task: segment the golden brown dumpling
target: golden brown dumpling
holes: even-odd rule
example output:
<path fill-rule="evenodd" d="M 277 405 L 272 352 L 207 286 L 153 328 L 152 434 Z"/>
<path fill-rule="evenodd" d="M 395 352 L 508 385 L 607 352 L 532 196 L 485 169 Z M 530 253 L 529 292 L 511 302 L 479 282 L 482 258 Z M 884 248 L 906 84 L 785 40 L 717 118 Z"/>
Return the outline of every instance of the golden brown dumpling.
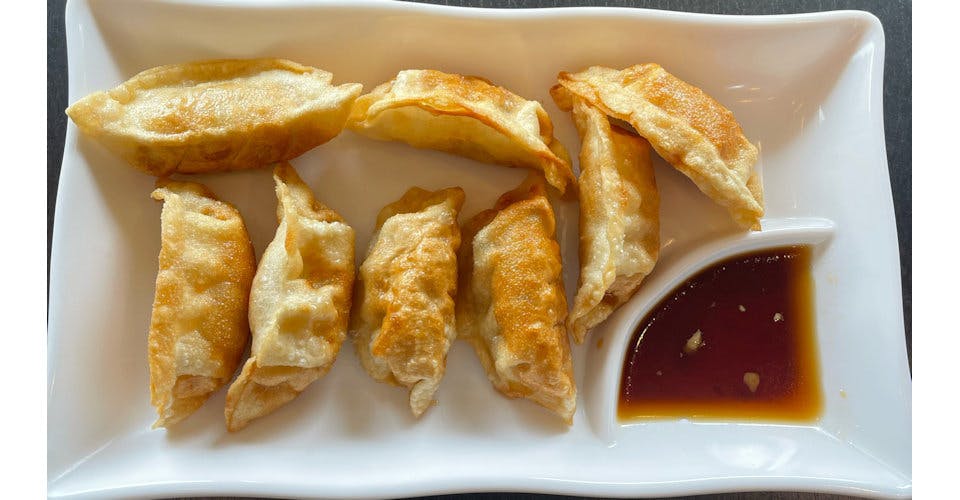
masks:
<path fill-rule="evenodd" d="M 493 209 L 480 212 L 464 226 L 464 240 L 460 260 L 460 290 L 457 303 L 458 334 L 472 344 L 493 385 L 506 396 L 527 398 L 555 412 L 570 425 L 576 406 L 576 391 L 568 337 L 563 323 L 567 314 L 559 246 L 554 238 L 555 222 L 552 208 L 545 194 L 546 188 L 542 177 L 535 173 L 516 189 L 501 196 Z"/>
<path fill-rule="evenodd" d="M 247 316 L 249 291 L 255 268 L 254 252 L 240 214 L 234 207 L 217 199 L 206 187 L 195 183 L 160 180 L 152 194 L 154 199 L 163 201 L 161 220 L 161 250 L 148 343 L 151 401 L 159 415 L 153 427 L 170 427 L 190 415 L 231 378 L 239 365 L 249 339 Z"/>
<path fill-rule="evenodd" d="M 434 70 L 406 70 L 400 72 L 394 79 L 377 87 L 371 92 L 358 99 L 346 127 L 366 136 L 382 140 L 398 140 L 419 148 L 435 149 L 468 157 L 480 161 L 516 167 L 526 167 L 544 172 L 550 184 L 563 193 L 568 184 L 576 185 L 568 154 L 553 134 L 553 126 L 546 112 L 538 102 L 524 99 L 503 88 L 477 77 L 449 74 Z"/>
<path fill-rule="evenodd" d="M 409 388 L 410 409 L 417 418 L 430 406 L 445 370 L 447 353 L 456 336 L 454 301 L 457 287 L 457 253 L 460 247 L 460 231 L 457 219 L 464 200 L 464 191 L 458 187 L 432 192 L 415 187 L 406 192 L 401 199 L 383 208 L 378 216 L 376 233 L 366 259 L 360 267 L 361 290 L 359 307 L 354 317 L 357 335 L 355 345 L 363 367 L 374 379 Z"/>
<path fill-rule="evenodd" d="M 162 66 L 144 71 L 112 90 L 90 94 L 65 110 L 81 131 L 123 158 L 134 167 L 152 175 L 163 176 L 176 172 L 191 173 L 255 168 L 294 158 L 339 134 L 362 87 L 356 83 L 332 86 L 332 73 L 280 59 L 252 59 L 248 60 L 217 60 Z"/>
<path fill-rule="evenodd" d="M 636 292 L 645 276 L 651 272 L 659 256 L 659 198 L 647 141 L 611 125 L 604 114 L 558 85 L 551 92 L 559 107 L 564 110 L 572 110 L 575 124 L 581 138 L 579 192 L 580 197 L 579 244 L 580 266 L 579 287 L 566 325 L 578 344 L 583 342 L 588 330 L 599 324 Z"/>
<path fill-rule="evenodd" d="M 266 415 L 293 399 L 312 382 L 325 374 L 334 362 L 346 335 L 354 276 L 354 232 L 337 213 L 317 201 L 289 163 L 276 165 L 274 172 L 278 202 L 277 213 L 279 224 L 275 237 L 264 252 L 254 278 L 250 298 L 250 323 L 253 335 L 250 357 L 228 391 L 225 412 L 226 424 L 229 431 L 239 431 L 253 419 Z"/>
<path fill-rule="evenodd" d="M 758 230 L 763 212 L 762 185 L 753 168 L 758 158 L 758 149 L 747 140 L 732 113 L 701 90 L 671 75 L 658 65 L 650 63 L 633 66 L 620 71 L 595 65 L 579 73 L 561 72 L 558 77 L 559 84 L 611 117 L 627 122 L 667 161 L 691 179 L 702 192 L 727 209 L 740 226 Z"/>

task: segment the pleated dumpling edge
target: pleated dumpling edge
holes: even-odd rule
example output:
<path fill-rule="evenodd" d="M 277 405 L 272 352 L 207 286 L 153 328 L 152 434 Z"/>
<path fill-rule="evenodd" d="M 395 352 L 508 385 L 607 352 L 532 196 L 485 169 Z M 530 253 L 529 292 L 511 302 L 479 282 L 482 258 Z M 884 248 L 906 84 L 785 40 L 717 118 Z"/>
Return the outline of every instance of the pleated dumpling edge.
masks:
<path fill-rule="evenodd" d="M 164 176 L 176 173 L 196 173 L 257 168 L 294 158 L 338 135 L 342 130 L 354 102 L 363 90 L 360 83 L 332 84 L 333 76 L 330 72 L 282 59 L 260 58 L 211 60 L 161 66 L 145 70 L 110 90 L 91 93 L 65 110 L 84 136 L 91 138 L 122 158 L 135 168 L 151 175 Z"/>
<path fill-rule="evenodd" d="M 247 317 L 249 292 L 256 265 L 254 251 L 243 220 L 235 207 L 218 199 L 205 185 L 160 179 L 151 197 L 164 203 L 161 213 L 161 246 L 148 339 L 148 356 L 151 402 L 159 415 L 154 427 L 171 427 L 196 411 L 218 390 L 230 380 L 239 364 L 250 337 Z"/>
<path fill-rule="evenodd" d="M 553 124 L 540 102 L 525 99 L 480 77 L 459 75 L 426 69 L 412 69 L 399 72 L 396 77 L 358 98 L 347 124 L 347 128 L 374 139 L 401 141 L 415 147 L 442 151 L 493 164 L 534 169 L 543 172 L 550 184 L 562 193 L 577 185 L 567 151 L 553 134 Z"/>
<path fill-rule="evenodd" d="M 336 359 L 347 333 L 355 273 L 354 253 L 355 243 L 354 231 L 338 213 L 321 203 L 289 163 L 280 163 L 274 169 L 278 209 L 278 227 L 274 238 L 263 253 L 251 286 L 249 318 L 252 336 L 250 355 L 240 374 L 228 390 L 224 414 L 228 430 L 237 432 L 253 420 L 267 415 L 295 398 L 313 382 L 325 375 Z"/>
<path fill-rule="evenodd" d="M 655 63 L 646 63 L 619 70 L 595 65 L 577 73 L 559 72 L 558 83 L 608 116 L 629 124 L 641 136 L 647 139 L 660 156 L 694 182 L 701 191 L 727 210 L 740 226 L 760 231 L 760 220 L 764 214 L 762 182 L 754 169 L 760 151 L 747 139 L 732 112 L 702 90 L 674 76 Z"/>

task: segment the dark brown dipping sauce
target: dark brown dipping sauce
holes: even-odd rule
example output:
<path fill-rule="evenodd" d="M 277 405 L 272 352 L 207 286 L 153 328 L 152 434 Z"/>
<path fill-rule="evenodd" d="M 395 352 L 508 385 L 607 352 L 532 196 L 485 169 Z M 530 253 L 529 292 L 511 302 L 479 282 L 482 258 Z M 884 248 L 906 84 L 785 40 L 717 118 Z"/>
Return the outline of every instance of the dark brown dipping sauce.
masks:
<path fill-rule="evenodd" d="M 634 335 L 623 366 L 618 411 L 620 420 L 663 418 L 713 419 L 722 418 L 808 422 L 814 420 L 821 414 L 823 403 L 815 341 L 810 246 L 789 246 L 736 256 L 702 271 L 684 283 L 658 304 L 640 324 Z"/>

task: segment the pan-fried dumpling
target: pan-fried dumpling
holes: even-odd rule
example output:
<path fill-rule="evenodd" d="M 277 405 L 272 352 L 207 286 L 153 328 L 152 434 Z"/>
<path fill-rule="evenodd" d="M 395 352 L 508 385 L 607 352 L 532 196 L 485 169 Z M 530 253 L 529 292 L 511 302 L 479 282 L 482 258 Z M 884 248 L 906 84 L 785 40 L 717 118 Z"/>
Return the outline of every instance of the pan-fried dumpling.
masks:
<path fill-rule="evenodd" d="M 232 377 L 240 363 L 249 339 L 247 316 L 249 291 L 255 268 L 254 252 L 243 222 L 237 210 L 227 203 L 217 200 L 213 193 L 201 184 L 160 180 L 152 194 L 153 199 L 164 201 L 161 216 L 161 249 L 148 343 L 151 401 L 159 415 L 153 427 L 170 427 L 190 415 Z"/>
<path fill-rule="evenodd" d="M 65 110 L 82 133 L 96 140 L 138 169 L 153 175 L 164 176 L 175 172 L 192 173 L 256 168 L 293 158 L 339 135 L 362 86 L 356 83 L 332 86 L 332 73 L 284 60 L 275 59 L 217 60 L 162 66 L 144 71 L 112 90 L 90 94 Z"/>
<path fill-rule="evenodd" d="M 542 177 L 534 172 L 522 185 L 502 196 L 493 209 L 480 212 L 464 226 L 460 265 L 460 290 L 457 303 L 458 335 L 472 344 L 493 385 L 506 396 L 527 398 L 558 414 L 567 424 L 571 424 L 576 405 L 576 391 L 568 337 L 564 325 L 567 311 L 559 246 L 554 238 L 555 220 Z"/>
<path fill-rule="evenodd" d="M 568 154 L 553 134 L 553 127 L 549 117 L 539 102 L 526 100 L 503 88 L 477 77 L 449 74 L 434 70 L 406 70 L 400 72 L 394 79 L 377 87 L 371 93 L 359 97 L 346 127 L 366 136 L 382 140 L 398 140 L 419 148 L 435 149 L 468 157 L 480 161 L 516 167 L 525 167 L 544 172 L 550 184 L 563 193 L 568 184 L 576 185 Z"/>
<path fill-rule="evenodd" d="M 763 212 L 762 185 L 753 168 L 758 158 L 758 149 L 748 141 L 731 112 L 700 89 L 675 77 L 655 63 L 632 66 L 621 71 L 595 66 L 578 73 L 561 72 L 558 77 L 559 84 L 609 116 L 628 123 L 642 136 L 647 139 L 659 155 L 691 179 L 701 191 L 727 209 L 740 226 L 758 230 Z"/>
<path fill-rule="evenodd" d="M 432 192 L 415 187 L 406 192 L 401 199 L 383 208 L 378 216 L 376 233 L 366 259 L 360 267 L 360 305 L 353 319 L 356 326 L 356 350 L 365 369 L 374 379 L 409 388 L 409 403 L 413 414 L 418 417 L 430 406 L 445 370 L 447 353 L 456 336 L 454 300 L 457 287 L 457 253 L 460 247 L 459 211 L 464 201 L 464 191 L 458 187 Z"/>
<path fill-rule="evenodd" d="M 225 412 L 226 425 L 229 431 L 239 431 L 252 420 L 266 415 L 293 399 L 311 383 L 324 375 L 335 361 L 347 331 L 354 275 L 354 232 L 337 213 L 317 201 L 308 187 L 288 163 L 276 165 L 274 172 L 278 202 L 277 213 L 279 224 L 275 237 L 264 252 L 254 278 L 250 298 L 250 321 L 253 337 L 250 357 L 228 391 Z"/>
<path fill-rule="evenodd" d="M 575 124 L 581 138 L 579 192 L 580 197 L 579 244 L 580 266 L 579 287 L 566 325 L 578 344 L 583 342 L 588 330 L 599 324 L 636 292 L 645 276 L 651 272 L 659 255 L 659 197 L 650 156 L 650 147 L 646 140 L 611 125 L 606 115 L 558 85 L 551 92 L 559 107 L 564 110 L 572 110 Z"/>

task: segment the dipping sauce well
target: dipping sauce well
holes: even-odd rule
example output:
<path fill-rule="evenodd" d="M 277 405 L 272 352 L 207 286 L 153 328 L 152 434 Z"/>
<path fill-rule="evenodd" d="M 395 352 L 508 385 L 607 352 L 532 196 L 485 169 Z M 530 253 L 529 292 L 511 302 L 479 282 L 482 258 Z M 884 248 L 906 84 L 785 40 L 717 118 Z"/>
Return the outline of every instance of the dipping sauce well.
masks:
<path fill-rule="evenodd" d="M 799 422 L 815 420 L 821 413 L 823 403 L 815 341 L 810 246 L 792 246 L 759 251 L 730 258 L 702 271 L 681 285 L 663 300 L 643 319 L 633 337 L 622 370 L 618 415 L 621 420 L 669 418 L 768 420 Z"/>

